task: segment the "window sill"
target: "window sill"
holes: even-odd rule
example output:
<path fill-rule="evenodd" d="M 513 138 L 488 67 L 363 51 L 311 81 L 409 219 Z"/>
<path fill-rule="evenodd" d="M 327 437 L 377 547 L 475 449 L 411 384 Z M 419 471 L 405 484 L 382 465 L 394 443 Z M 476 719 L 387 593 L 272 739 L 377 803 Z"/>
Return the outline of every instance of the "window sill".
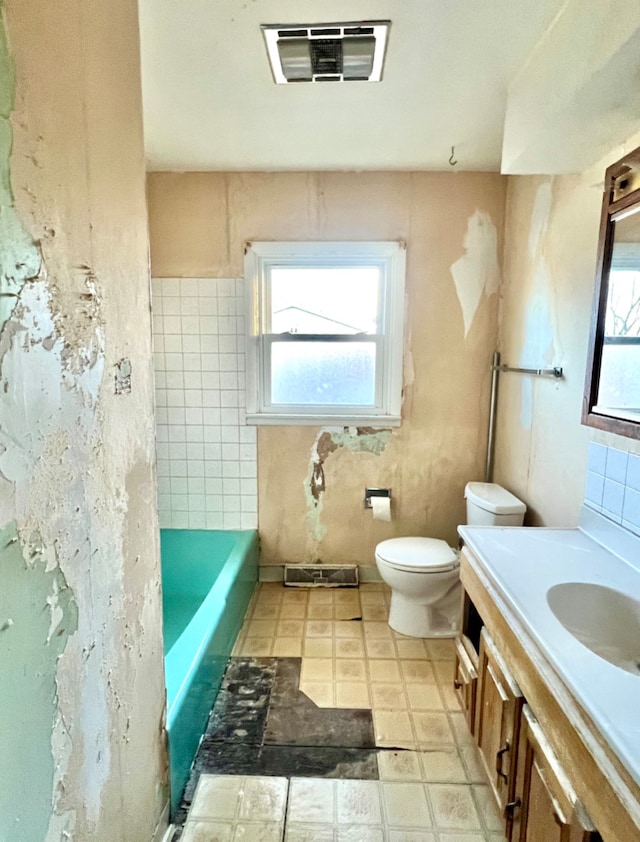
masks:
<path fill-rule="evenodd" d="M 293 414 L 286 413 L 282 414 L 250 413 L 245 416 L 247 425 L 265 425 L 330 426 L 367 427 L 382 428 L 399 427 L 401 423 L 401 416 L 391 415 L 342 415 L 321 415 Z"/>

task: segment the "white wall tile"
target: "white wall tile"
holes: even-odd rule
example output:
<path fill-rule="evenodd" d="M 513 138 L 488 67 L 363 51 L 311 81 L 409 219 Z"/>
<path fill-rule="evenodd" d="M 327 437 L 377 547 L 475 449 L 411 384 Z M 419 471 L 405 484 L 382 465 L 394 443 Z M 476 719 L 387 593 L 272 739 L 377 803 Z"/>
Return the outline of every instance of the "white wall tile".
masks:
<path fill-rule="evenodd" d="M 205 495 L 205 477 L 189 477 L 187 483 L 188 494 Z"/>
<path fill-rule="evenodd" d="M 190 426 L 195 425 L 203 427 L 204 425 L 204 417 L 202 408 L 190 407 L 186 408 L 185 415 L 185 421 L 186 425 Z"/>
<path fill-rule="evenodd" d="M 180 297 L 167 297 L 165 298 L 160 298 L 159 301 L 162 301 L 162 311 L 164 315 L 178 316 L 181 315 Z"/>
<path fill-rule="evenodd" d="M 241 527 L 241 516 L 239 512 L 230 513 L 226 511 L 223 515 L 223 528 L 231 530 L 240 529 Z"/>
<path fill-rule="evenodd" d="M 237 426 L 225 425 L 221 425 L 221 439 L 223 443 L 239 443 L 239 429 Z"/>
<path fill-rule="evenodd" d="M 162 296 L 180 296 L 180 284 L 179 279 L 173 278 L 164 278 L 160 279 L 160 283 Z"/>
<path fill-rule="evenodd" d="M 626 475 L 628 458 L 628 452 L 622 451 L 612 448 L 608 448 L 605 470 L 605 476 L 610 479 L 618 483 L 625 483 L 626 479 Z"/>
<path fill-rule="evenodd" d="M 181 297 L 187 297 L 192 295 L 199 296 L 199 279 L 183 278 L 180 281 L 180 293 Z"/>
<path fill-rule="evenodd" d="M 223 498 L 222 494 L 206 494 L 206 512 L 223 512 Z"/>
<path fill-rule="evenodd" d="M 171 512 L 171 528 L 179 528 L 184 529 L 188 528 L 189 524 L 188 519 L 189 517 L 188 512 L 184 511 L 178 512 Z"/>
<path fill-rule="evenodd" d="M 186 438 L 187 442 L 203 442 L 203 433 L 204 429 L 202 425 L 187 425 L 186 430 Z"/>
<path fill-rule="evenodd" d="M 251 495 L 257 500 L 257 483 L 256 478 L 240 478 L 240 491 L 243 496 L 247 496 Z"/>
<path fill-rule="evenodd" d="M 170 481 L 171 494 L 184 495 L 188 493 L 188 481 L 187 477 L 172 477 Z"/>
<path fill-rule="evenodd" d="M 622 520 L 622 513 L 624 501 L 625 489 L 624 485 L 609 479 L 605 479 L 604 484 L 602 504 L 603 512 L 609 517 L 619 522 Z"/>
<path fill-rule="evenodd" d="M 603 445 L 593 442 L 589 443 L 588 458 L 588 470 L 594 473 L 604 475 L 607 456 L 607 447 Z"/>
<path fill-rule="evenodd" d="M 169 456 L 170 459 L 185 459 L 187 454 L 186 442 L 180 441 L 168 442 Z"/>
<path fill-rule="evenodd" d="M 181 371 L 167 371 L 165 374 L 166 384 L 166 388 L 180 389 L 184 388 L 184 373 Z"/>
<path fill-rule="evenodd" d="M 171 493 L 171 507 L 173 512 L 177 512 L 181 511 L 188 512 L 189 508 L 188 499 L 188 494 L 175 494 Z"/>
<path fill-rule="evenodd" d="M 199 300 L 198 296 L 186 296 L 182 295 L 180 298 L 181 314 L 184 316 L 199 316 L 200 313 Z"/>
<path fill-rule="evenodd" d="M 206 462 L 218 462 L 222 461 L 222 445 L 218 443 L 208 443 L 210 442 L 204 444 L 204 458 Z"/>
<path fill-rule="evenodd" d="M 640 534 L 640 492 L 627 487 L 625 494 L 623 513 L 623 524 L 637 534 Z"/>
<path fill-rule="evenodd" d="M 612 520 L 635 533 L 640 535 L 640 456 L 615 448 L 592 442 L 589 446 L 588 463 L 585 490 L 585 504 Z"/>
<path fill-rule="evenodd" d="M 257 528 L 257 471 L 256 430 L 245 425 L 244 371 L 244 283 L 242 279 L 187 279 L 153 278 L 154 360 L 156 375 L 156 404 L 160 517 L 163 527 L 220 529 Z"/>
<path fill-rule="evenodd" d="M 201 352 L 201 339 L 199 334 L 193 334 L 189 335 L 184 335 L 182 338 L 182 349 L 186 352 Z"/>
<path fill-rule="evenodd" d="M 190 389 L 202 389 L 202 371 L 191 371 L 184 373 L 184 386 L 185 390 Z"/>
<path fill-rule="evenodd" d="M 205 505 L 206 499 L 204 494 L 191 494 L 191 492 L 188 496 L 188 504 L 189 512 L 205 512 Z"/>
<path fill-rule="evenodd" d="M 225 496 L 230 495 L 239 495 L 241 486 L 240 485 L 240 479 L 233 477 L 224 477 L 223 480 L 223 492 Z"/>
<path fill-rule="evenodd" d="M 186 460 L 170 460 L 170 473 L 171 477 L 187 476 L 187 465 Z"/>
<path fill-rule="evenodd" d="M 204 459 L 192 459 L 187 461 L 187 475 L 190 476 L 202 477 L 206 476 L 206 468 L 205 464 Z"/>
<path fill-rule="evenodd" d="M 164 348 L 163 350 L 167 353 L 181 353 L 183 349 L 182 344 L 182 336 L 177 334 L 166 334 L 163 341 Z M 157 350 L 161 350 L 159 346 Z"/>
<path fill-rule="evenodd" d="M 162 316 L 163 332 L 166 338 L 167 335 L 177 335 L 181 334 L 181 317 L 177 315 Z"/>
<path fill-rule="evenodd" d="M 627 476 L 626 483 L 627 487 L 640 492 L 640 455 L 630 454 L 627 469 Z"/>
<path fill-rule="evenodd" d="M 186 441 L 186 428 L 184 424 L 169 424 L 165 426 L 168 431 L 168 439 L 169 443 L 173 443 Z"/>
<path fill-rule="evenodd" d="M 250 513 L 242 512 L 241 514 L 240 529 L 258 529 L 258 518 L 257 513 Z"/>

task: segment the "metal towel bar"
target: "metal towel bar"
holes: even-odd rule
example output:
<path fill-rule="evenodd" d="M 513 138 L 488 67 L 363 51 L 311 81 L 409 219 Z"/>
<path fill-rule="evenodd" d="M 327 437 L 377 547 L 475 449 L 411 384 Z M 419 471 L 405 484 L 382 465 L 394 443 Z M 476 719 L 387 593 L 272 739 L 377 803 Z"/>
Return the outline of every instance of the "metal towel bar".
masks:
<path fill-rule="evenodd" d="M 490 483 L 493 479 L 494 454 L 499 372 L 511 372 L 560 379 L 564 376 L 562 367 L 555 367 L 546 369 L 534 368 L 511 367 L 501 363 L 499 352 L 494 352 L 491 367 L 492 374 L 491 385 L 489 419 L 485 476 L 485 481 Z"/>
<path fill-rule="evenodd" d="M 501 365 L 493 365 L 491 370 L 502 372 L 513 372 L 545 377 L 552 377 L 558 379 L 563 377 L 563 367 L 555 367 L 546 369 L 534 368 L 511 367 L 505 364 Z"/>

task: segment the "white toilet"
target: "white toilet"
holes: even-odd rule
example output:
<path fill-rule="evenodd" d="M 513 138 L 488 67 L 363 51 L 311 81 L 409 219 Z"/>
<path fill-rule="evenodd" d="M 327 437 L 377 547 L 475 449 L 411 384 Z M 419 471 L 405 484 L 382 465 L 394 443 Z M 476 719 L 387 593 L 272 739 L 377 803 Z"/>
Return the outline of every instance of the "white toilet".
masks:
<path fill-rule="evenodd" d="M 459 561 L 457 553 L 442 540 L 422 537 L 402 537 L 383 541 L 377 545 L 375 555 L 376 564 L 382 578 L 392 591 L 388 624 L 395 630 L 409 636 L 427 638 L 456 636 L 458 630 L 461 602 L 460 598 Z M 522 526 L 526 505 L 505 489 L 494 483 L 469 482 L 465 489 L 467 525 Z"/>

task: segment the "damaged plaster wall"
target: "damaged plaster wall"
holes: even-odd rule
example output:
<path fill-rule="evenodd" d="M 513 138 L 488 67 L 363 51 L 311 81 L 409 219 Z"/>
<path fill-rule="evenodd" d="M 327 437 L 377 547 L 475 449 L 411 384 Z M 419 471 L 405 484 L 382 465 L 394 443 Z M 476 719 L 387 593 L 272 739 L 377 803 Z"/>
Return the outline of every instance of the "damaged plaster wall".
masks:
<path fill-rule="evenodd" d="M 465 338 L 468 334 L 483 296 L 489 296 L 497 293 L 500 286 L 500 270 L 498 260 L 498 233 L 488 213 L 477 211 L 469 218 L 464 243 L 464 255 L 452 265 L 451 270 L 464 320 Z"/>
<path fill-rule="evenodd" d="M 489 395 L 490 363 L 497 332 L 499 262 L 506 179 L 491 173 L 364 173 L 151 173 L 148 178 L 152 273 L 158 277 L 233 277 L 243 274 L 243 245 L 246 240 L 403 240 L 407 242 L 407 307 L 402 424 L 398 429 L 371 432 L 307 427 L 263 427 L 258 430 L 259 525 L 263 564 L 317 561 L 374 563 L 374 547 L 380 540 L 402 534 L 430 535 L 456 541 L 456 525 L 464 520 L 463 484 L 483 476 Z M 392 523 L 374 521 L 363 505 L 365 485 L 393 488 Z"/>
<path fill-rule="evenodd" d="M 318 432 L 312 449 L 308 472 L 303 484 L 307 506 L 307 519 L 311 558 L 319 559 L 321 543 L 327 533 L 327 528 L 322 519 L 323 504 L 326 487 L 326 479 L 324 471 L 324 464 L 328 457 L 340 447 L 344 447 L 353 453 L 366 453 L 379 455 L 383 452 L 391 438 L 392 430 L 354 427 L 356 428 L 323 428 Z M 315 549 L 311 545 L 315 541 Z"/>
<path fill-rule="evenodd" d="M 503 300 L 499 341 L 503 363 L 534 367 L 563 366 L 565 378 L 561 381 L 510 374 L 501 375 L 497 425 L 495 478 L 528 503 L 527 523 L 551 526 L 571 526 L 577 523 L 584 491 L 588 441 L 594 439 L 624 450 L 640 450 L 640 445 L 627 439 L 596 432 L 580 424 L 590 323 L 604 170 L 610 163 L 640 144 L 639 135 L 582 174 L 550 177 L 514 176 L 508 178 L 503 267 Z"/>
<path fill-rule="evenodd" d="M 0 38 L 0 704 L 3 716 L 0 725 L 0 839 L 21 842 L 150 840 L 167 802 L 166 752 L 163 731 L 164 696 L 154 464 L 149 293 L 136 3 L 130 0 L 59 6 L 31 0 L 4 0 Z M 115 365 L 124 358 L 130 365 L 132 392 L 115 395 Z"/>

